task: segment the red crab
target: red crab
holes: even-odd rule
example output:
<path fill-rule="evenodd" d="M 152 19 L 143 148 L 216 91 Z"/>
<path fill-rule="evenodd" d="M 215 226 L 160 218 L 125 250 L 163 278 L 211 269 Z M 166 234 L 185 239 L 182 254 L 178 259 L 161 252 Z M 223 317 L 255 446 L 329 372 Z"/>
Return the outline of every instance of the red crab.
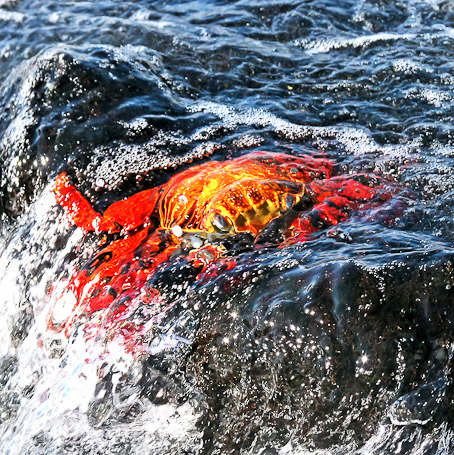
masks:
<path fill-rule="evenodd" d="M 49 320 L 51 327 L 69 332 L 74 321 L 84 315 L 92 315 L 97 323 L 92 327 L 110 325 L 123 332 L 125 339 L 138 327 L 130 324 L 131 315 L 140 308 L 152 315 L 161 302 L 158 294 L 145 285 L 160 264 L 170 260 L 172 254 L 186 254 L 189 261 L 202 270 L 211 262 L 218 260 L 223 252 L 212 244 L 214 240 L 245 232 L 256 239 L 272 221 L 287 216 L 286 233 L 287 243 L 304 240 L 312 233 L 324 227 L 337 224 L 347 218 L 348 212 L 366 201 L 379 198 L 379 187 L 370 187 L 359 182 L 357 176 L 331 176 L 333 164 L 330 160 L 305 156 L 297 157 L 279 153 L 254 152 L 229 161 L 213 161 L 198 165 L 176 174 L 165 184 L 139 193 L 114 203 L 102 214 L 95 211 L 87 200 L 71 183 L 66 173 L 59 174 L 54 188 L 56 199 L 76 225 L 86 231 L 103 232 L 117 235 L 117 239 L 108 244 L 102 244 L 99 251 L 70 281 L 67 290 L 74 298 L 68 316 L 57 322 L 54 311 Z M 140 327 L 141 335 L 145 334 L 147 328 Z"/>

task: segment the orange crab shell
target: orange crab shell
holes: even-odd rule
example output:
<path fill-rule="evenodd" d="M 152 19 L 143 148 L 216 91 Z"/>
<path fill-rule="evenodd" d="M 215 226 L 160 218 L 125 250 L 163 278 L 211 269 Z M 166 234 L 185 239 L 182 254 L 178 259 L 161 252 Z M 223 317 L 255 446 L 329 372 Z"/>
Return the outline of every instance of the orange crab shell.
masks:
<path fill-rule="evenodd" d="M 177 224 L 184 231 L 210 233 L 250 232 L 256 234 L 273 219 L 299 201 L 305 190 L 305 183 L 316 178 L 328 178 L 331 173 L 331 161 L 307 157 L 295 157 L 283 154 L 274 154 L 266 152 L 255 152 L 228 162 L 209 162 L 187 170 L 176 175 L 164 186 L 159 205 L 160 228 L 170 229 Z"/>
<path fill-rule="evenodd" d="M 206 207 L 206 215 L 201 221 L 201 230 L 210 233 L 250 232 L 256 235 L 273 219 L 292 208 L 292 206 L 300 201 L 304 193 L 305 184 L 273 180 L 269 181 L 258 181 L 251 179 L 245 179 L 234 183 L 216 194 Z"/>

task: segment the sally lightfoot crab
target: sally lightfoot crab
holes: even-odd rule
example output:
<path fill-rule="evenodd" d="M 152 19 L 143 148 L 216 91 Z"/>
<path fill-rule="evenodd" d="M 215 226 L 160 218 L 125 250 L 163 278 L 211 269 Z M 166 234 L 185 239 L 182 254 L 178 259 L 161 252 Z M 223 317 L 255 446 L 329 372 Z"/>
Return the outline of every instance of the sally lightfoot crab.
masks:
<path fill-rule="evenodd" d="M 95 211 L 88 201 L 71 182 L 66 173 L 58 175 L 54 188 L 56 199 L 77 226 L 87 232 L 114 234 L 116 240 L 101 245 L 97 254 L 83 266 L 70 281 L 66 292 L 73 297 L 65 318 L 55 318 L 55 309 L 49 317 L 49 326 L 69 333 L 74 322 L 83 315 L 93 315 L 95 323 L 91 327 L 113 327 L 127 338 L 131 331 L 146 333 L 147 327 L 131 327 L 131 315 L 140 308 L 152 315 L 160 301 L 159 293 L 146 285 L 161 264 L 166 263 L 175 255 L 184 255 L 189 263 L 200 273 L 210 263 L 221 260 L 224 253 L 218 240 L 247 233 L 258 249 L 261 240 L 269 227 L 282 220 L 280 228 L 286 244 L 302 241 L 317 231 L 345 220 L 349 213 L 362 205 L 387 198 L 381 184 L 370 186 L 360 182 L 362 176 L 332 176 L 333 163 L 326 159 L 267 152 L 255 152 L 228 161 L 213 161 L 194 166 L 173 176 L 166 184 L 140 192 L 126 199 L 115 202 L 102 214 Z"/>

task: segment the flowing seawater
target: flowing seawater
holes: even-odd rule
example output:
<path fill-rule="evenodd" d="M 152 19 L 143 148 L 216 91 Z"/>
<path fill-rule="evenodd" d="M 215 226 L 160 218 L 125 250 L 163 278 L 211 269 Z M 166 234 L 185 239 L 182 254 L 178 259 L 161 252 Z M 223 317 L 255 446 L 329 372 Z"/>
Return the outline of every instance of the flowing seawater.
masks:
<path fill-rule="evenodd" d="M 373 1 L 179 1 L 81 2 L 4 0 L 0 2 L 0 157 L 0 207 L 2 215 L 0 245 L 0 452 L 7 454 L 307 454 L 449 454 L 454 452 L 453 378 L 454 182 L 454 5 L 445 0 Z M 107 348 L 76 331 L 69 339 L 46 328 L 48 307 L 78 267 L 95 253 L 96 239 L 71 226 L 55 203 L 51 188 L 57 173 L 67 169 L 98 210 L 104 210 L 111 202 L 166 181 L 176 172 L 209 159 L 230 159 L 252 150 L 321 155 L 334 160 L 338 174 L 369 172 L 383 175 L 401 190 L 367 220 L 358 216 L 299 245 L 240 251 L 235 268 L 206 282 L 167 280 L 176 270 L 163 270 L 153 283 L 170 303 L 157 314 L 149 337 L 149 355 L 138 360 L 113 342 Z"/>

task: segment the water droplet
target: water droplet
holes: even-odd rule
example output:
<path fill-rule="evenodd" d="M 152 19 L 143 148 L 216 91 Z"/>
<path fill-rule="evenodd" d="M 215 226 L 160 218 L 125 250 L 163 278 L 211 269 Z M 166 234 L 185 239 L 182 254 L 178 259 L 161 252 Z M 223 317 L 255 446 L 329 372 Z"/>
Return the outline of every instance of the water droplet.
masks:
<path fill-rule="evenodd" d="M 181 237 L 183 235 L 183 231 L 181 227 L 178 225 L 174 225 L 171 230 L 172 230 L 172 233 L 177 237 Z"/>

